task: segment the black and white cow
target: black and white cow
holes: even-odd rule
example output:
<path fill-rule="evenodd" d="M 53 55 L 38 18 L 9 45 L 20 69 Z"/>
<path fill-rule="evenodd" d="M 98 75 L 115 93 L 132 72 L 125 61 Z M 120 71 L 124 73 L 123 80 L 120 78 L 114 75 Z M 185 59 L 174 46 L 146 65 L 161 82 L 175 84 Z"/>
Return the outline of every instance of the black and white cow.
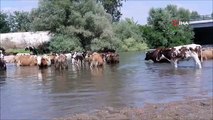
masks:
<path fill-rule="evenodd" d="M 202 50 L 202 49 L 201 45 L 195 44 L 187 44 L 189 45 L 184 45 L 178 46 L 171 48 L 167 48 L 161 49 L 158 56 L 159 56 L 159 60 L 163 59 L 167 59 L 176 69 L 178 67 L 177 64 L 179 60 L 190 59 L 188 58 L 193 58 L 196 64 L 200 68 L 202 68 L 201 63 L 202 59 L 200 62 L 199 55 L 201 59 L 202 57 L 202 52 L 201 54 Z"/>
<path fill-rule="evenodd" d="M 72 56 L 72 64 L 80 65 L 84 62 L 85 54 L 84 52 L 74 52 Z"/>
<path fill-rule="evenodd" d="M 202 58 L 202 49 L 201 45 L 195 44 L 189 44 L 187 45 L 183 45 L 170 48 L 158 48 L 152 51 L 147 52 L 146 55 L 145 60 L 151 60 L 156 63 L 169 62 L 176 68 L 177 68 L 178 61 L 181 60 L 192 58 L 195 60 L 196 66 L 197 64 L 199 68 L 202 68 L 201 64 Z"/>

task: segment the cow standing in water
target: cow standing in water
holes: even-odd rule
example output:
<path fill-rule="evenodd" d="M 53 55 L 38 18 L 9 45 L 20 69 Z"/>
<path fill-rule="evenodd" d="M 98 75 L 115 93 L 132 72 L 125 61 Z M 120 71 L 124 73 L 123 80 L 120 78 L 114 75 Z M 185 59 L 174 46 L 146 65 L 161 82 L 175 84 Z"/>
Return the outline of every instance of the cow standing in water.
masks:
<path fill-rule="evenodd" d="M 37 65 L 38 65 L 40 69 L 49 67 L 50 65 L 51 67 L 51 60 L 49 56 L 45 55 L 41 56 L 37 56 Z"/>
<path fill-rule="evenodd" d="M 95 52 L 91 55 L 90 55 L 89 59 L 90 63 L 90 68 L 97 67 L 103 67 L 104 61 L 101 55 L 101 54 Z"/>
<path fill-rule="evenodd" d="M 6 62 L 4 61 L 4 57 L 3 53 L 4 53 L 3 49 L 1 50 L 0 51 L 0 70 L 6 70 Z"/>
<path fill-rule="evenodd" d="M 119 54 L 115 53 L 108 53 L 105 55 L 105 59 L 106 63 L 110 64 L 114 64 L 119 63 Z"/>
<path fill-rule="evenodd" d="M 0 72 L 2 70 L 6 70 L 6 63 L 1 57 L 0 59 Z"/>
<path fill-rule="evenodd" d="M 54 66 L 55 64 L 55 69 L 61 70 L 64 69 L 68 69 L 68 62 L 66 56 L 62 54 L 61 54 L 55 58 L 55 62 Z"/>
<path fill-rule="evenodd" d="M 169 48 L 162 48 L 158 49 L 154 52 L 151 55 L 151 57 L 147 55 L 150 55 L 150 53 L 146 55 L 145 61 L 146 60 L 151 59 L 155 62 L 161 62 L 159 61 L 164 60 L 168 61 L 176 68 L 178 67 L 177 64 L 179 60 L 187 59 L 192 58 L 195 60 L 196 66 L 197 64 L 199 68 L 202 68 L 201 63 L 201 61 L 200 60 L 201 58 L 202 61 L 202 49 L 201 45 L 193 44 L 188 44 L 190 45 L 175 46 L 177 47 Z M 199 60 L 199 55 L 200 57 L 200 58 Z"/>
<path fill-rule="evenodd" d="M 202 59 L 204 60 L 208 60 L 213 59 L 213 49 L 205 49 L 203 50 L 202 51 Z"/>
<path fill-rule="evenodd" d="M 17 65 L 18 66 L 33 66 L 37 65 L 37 56 L 31 55 L 18 55 L 16 56 L 15 57 L 15 62 Z"/>
<path fill-rule="evenodd" d="M 74 52 L 71 58 L 72 62 L 72 64 L 78 65 L 82 65 L 84 61 L 85 55 L 85 53 L 84 52 L 80 53 L 82 52 Z"/>

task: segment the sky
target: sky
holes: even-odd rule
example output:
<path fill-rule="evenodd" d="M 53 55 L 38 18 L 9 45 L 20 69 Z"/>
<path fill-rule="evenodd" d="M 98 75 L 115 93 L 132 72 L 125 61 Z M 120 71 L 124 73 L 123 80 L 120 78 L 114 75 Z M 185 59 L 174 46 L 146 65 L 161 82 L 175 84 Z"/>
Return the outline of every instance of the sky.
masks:
<path fill-rule="evenodd" d="M 121 19 L 130 18 L 131 18 L 136 22 L 139 24 L 143 25 L 147 23 L 147 19 L 149 11 L 152 8 L 163 8 L 167 6 L 169 4 L 177 5 L 178 7 L 182 7 L 190 10 L 191 11 L 196 11 L 200 14 L 202 15 L 211 14 L 213 10 L 213 0 L 126 0 L 126 2 L 124 2 L 122 7 L 121 10 L 122 15 Z M 12 12 L 17 10 L 22 11 L 29 11 L 33 8 L 39 7 L 38 6 L 38 0 L 0 0 L 0 9 L 4 11 L 8 11 Z"/>

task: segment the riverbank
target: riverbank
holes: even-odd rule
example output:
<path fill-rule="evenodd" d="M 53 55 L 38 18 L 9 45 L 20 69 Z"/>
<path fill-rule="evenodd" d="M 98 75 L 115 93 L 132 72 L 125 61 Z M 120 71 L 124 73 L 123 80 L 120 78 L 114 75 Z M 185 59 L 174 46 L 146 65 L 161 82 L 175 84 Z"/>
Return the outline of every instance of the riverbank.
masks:
<path fill-rule="evenodd" d="M 78 114 L 70 117 L 54 119 L 57 120 L 213 120 L 213 98 L 198 99 L 192 98 L 187 98 L 186 100 L 182 101 L 172 102 L 168 103 L 152 104 L 148 104 L 148 103 L 142 108 L 119 108 L 106 107 L 93 113 L 89 114 Z"/>

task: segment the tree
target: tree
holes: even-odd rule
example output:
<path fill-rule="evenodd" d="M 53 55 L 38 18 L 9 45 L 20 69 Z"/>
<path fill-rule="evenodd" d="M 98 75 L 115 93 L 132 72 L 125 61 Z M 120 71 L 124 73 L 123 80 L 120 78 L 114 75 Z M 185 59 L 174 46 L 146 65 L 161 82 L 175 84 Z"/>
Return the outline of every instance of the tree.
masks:
<path fill-rule="evenodd" d="M 7 15 L 5 13 L 1 12 L 0 13 L 0 33 L 5 33 L 10 32 L 9 24 L 7 20 Z"/>
<path fill-rule="evenodd" d="M 112 19 L 111 15 L 105 12 L 105 10 L 102 5 L 94 0 L 80 0 L 82 1 L 74 0 L 65 0 L 61 1 L 55 0 L 39 0 L 39 7 L 31 12 L 31 18 L 33 19 L 32 23 L 32 27 L 35 31 L 40 30 L 49 30 L 56 35 L 53 39 L 50 44 L 52 49 L 65 50 L 72 50 L 76 49 L 80 50 L 84 49 L 85 51 L 90 49 L 95 50 L 99 49 L 103 47 L 113 48 L 117 48 L 116 39 L 114 35 L 111 23 Z M 73 44 L 68 44 L 67 41 L 68 41 Z"/>
<path fill-rule="evenodd" d="M 190 17 L 190 19 L 195 20 L 201 18 L 201 17 L 198 13 L 197 11 L 192 11 Z"/>
<path fill-rule="evenodd" d="M 33 30 L 37 31 L 48 30 L 52 32 L 56 32 L 60 27 L 64 27 L 68 26 L 69 22 L 68 23 L 70 16 L 71 18 L 71 11 L 68 9 L 71 9 L 72 4 L 70 0 L 56 1 L 58 0 L 39 0 L 39 6 L 37 9 L 33 9 L 31 12 L 31 19 L 33 20 L 31 26 Z"/>
<path fill-rule="evenodd" d="M 20 11 L 17 11 L 13 12 L 13 13 L 9 15 L 8 20 L 10 28 L 12 32 L 25 32 L 30 31 L 30 23 L 31 25 L 30 14 L 28 12 Z"/>
<path fill-rule="evenodd" d="M 190 16 L 191 14 L 189 10 L 181 7 L 181 8 L 178 9 L 177 14 L 177 18 L 182 21 L 189 21 L 190 20 Z"/>
<path fill-rule="evenodd" d="M 142 33 L 139 28 L 139 25 L 136 23 L 131 19 L 127 19 L 123 20 L 119 21 L 121 22 L 114 23 L 114 30 L 116 37 L 120 40 L 120 44 L 119 49 L 122 51 L 136 51 L 143 50 L 147 49 L 147 43 L 146 45 L 145 41 L 142 36 Z"/>
<path fill-rule="evenodd" d="M 177 6 L 171 5 L 169 5 L 165 8 L 152 8 L 149 13 L 148 22 L 148 26 L 141 27 L 141 31 L 144 32 L 143 37 L 145 37 L 148 45 L 153 48 L 164 46 L 165 47 L 169 47 L 176 46 L 178 45 L 191 43 L 194 36 L 194 34 L 192 30 L 189 26 L 190 25 L 181 25 L 175 26 L 171 23 L 175 20 L 176 21 L 188 22 L 190 18 L 191 14 L 189 11 L 189 10 L 182 8 L 177 9 Z"/>
<path fill-rule="evenodd" d="M 100 2 L 101 2 L 101 3 L 106 10 L 106 12 L 110 14 L 111 15 L 114 22 L 118 22 L 119 21 L 122 14 L 121 13 L 120 9 L 122 6 L 122 1 L 124 0 L 96 0 Z"/>

